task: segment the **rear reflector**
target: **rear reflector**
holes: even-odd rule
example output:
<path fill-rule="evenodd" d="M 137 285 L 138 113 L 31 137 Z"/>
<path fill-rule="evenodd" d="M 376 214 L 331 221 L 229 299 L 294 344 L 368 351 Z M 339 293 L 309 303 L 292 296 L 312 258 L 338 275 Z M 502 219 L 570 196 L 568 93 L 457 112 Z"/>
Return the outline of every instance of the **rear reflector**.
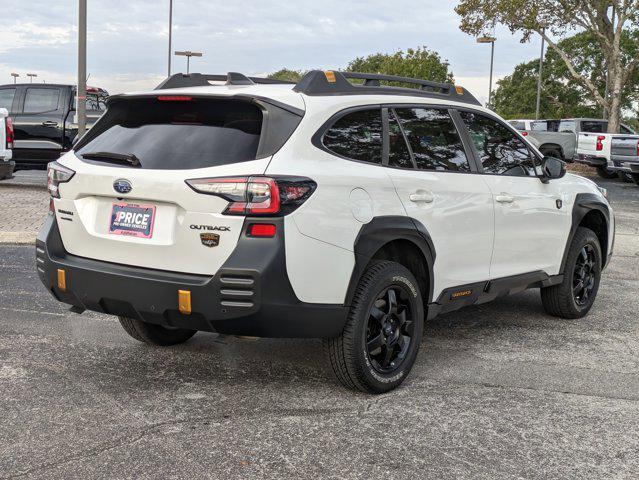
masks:
<path fill-rule="evenodd" d="M 271 238 L 275 236 L 276 232 L 276 226 L 273 224 L 251 224 L 248 229 L 247 234 L 250 237 L 254 237 Z"/>
<path fill-rule="evenodd" d="M 58 269 L 57 272 L 57 279 L 58 289 L 63 292 L 66 292 L 66 273 L 64 269 Z"/>
<path fill-rule="evenodd" d="M 186 290 L 178 290 L 178 306 L 180 313 L 187 315 L 191 315 L 191 292 Z"/>

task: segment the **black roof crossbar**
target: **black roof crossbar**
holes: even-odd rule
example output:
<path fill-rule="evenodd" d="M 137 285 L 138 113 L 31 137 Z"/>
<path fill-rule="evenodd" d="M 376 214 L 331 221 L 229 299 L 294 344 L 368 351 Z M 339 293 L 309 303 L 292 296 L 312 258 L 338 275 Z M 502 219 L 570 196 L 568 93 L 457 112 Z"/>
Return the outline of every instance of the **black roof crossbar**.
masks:
<path fill-rule="evenodd" d="M 286 84 L 295 85 L 295 82 L 267 78 L 255 77 L 248 77 L 240 73 L 234 72 L 230 72 L 225 75 L 217 74 L 208 74 L 194 73 L 186 74 L 180 73 L 170 76 L 157 86 L 155 90 L 179 88 L 202 86 L 211 86 L 211 81 L 220 82 L 226 82 L 225 85 L 240 85 L 263 84 Z"/>
<path fill-rule="evenodd" d="M 389 75 L 364 73 L 314 70 L 306 74 L 297 84 L 294 88 L 295 91 L 311 96 L 338 95 L 351 95 L 362 94 L 373 95 L 377 94 L 394 95 L 420 96 L 443 99 L 448 98 L 453 101 L 478 105 L 482 105 L 472 94 L 465 89 L 450 84 L 433 82 L 427 80 Z M 382 81 L 416 85 L 418 88 L 380 85 Z M 346 79 L 364 80 L 363 84 L 359 85 L 351 83 Z"/>

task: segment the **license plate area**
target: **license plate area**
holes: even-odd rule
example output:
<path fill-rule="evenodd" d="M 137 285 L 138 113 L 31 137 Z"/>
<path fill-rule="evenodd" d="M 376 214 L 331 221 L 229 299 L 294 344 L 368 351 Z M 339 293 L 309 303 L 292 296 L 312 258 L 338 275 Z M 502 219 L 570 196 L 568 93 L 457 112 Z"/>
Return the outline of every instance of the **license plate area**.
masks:
<path fill-rule="evenodd" d="M 115 235 L 121 235 L 147 239 L 152 237 L 156 210 L 157 206 L 131 203 L 113 203 L 112 208 L 109 225 L 109 233 Z"/>

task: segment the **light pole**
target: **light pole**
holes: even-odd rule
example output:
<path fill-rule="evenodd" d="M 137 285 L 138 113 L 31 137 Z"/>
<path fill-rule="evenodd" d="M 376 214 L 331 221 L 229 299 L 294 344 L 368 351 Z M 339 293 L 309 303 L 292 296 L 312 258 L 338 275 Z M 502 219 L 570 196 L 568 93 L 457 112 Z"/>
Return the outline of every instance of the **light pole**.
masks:
<path fill-rule="evenodd" d="M 17 79 L 20 75 L 17 73 L 12 72 L 10 75 L 14 78 L 13 79 L 14 84 L 18 83 L 17 82 Z"/>
<path fill-rule="evenodd" d="M 536 108 L 536 115 L 534 119 L 539 120 L 540 113 L 540 109 L 541 93 L 542 84 L 543 64 L 544 58 L 545 36 L 544 38 L 545 30 L 545 26 L 542 30 L 542 34 L 541 49 L 539 64 L 538 81 L 537 91 Z"/>
<path fill-rule="evenodd" d="M 38 75 L 34 73 L 27 73 L 26 76 L 30 77 L 30 83 L 33 83 L 33 78 L 37 77 Z"/>
<path fill-rule="evenodd" d="M 492 98 L 493 70 L 494 64 L 494 50 L 496 39 L 495 37 L 487 36 L 477 38 L 477 43 L 481 44 L 485 44 L 490 43 L 491 45 L 491 52 L 490 73 L 489 88 L 488 103 L 488 107 L 490 107 Z"/>
<path fill-rule="evenodd" d="M 171 74 L 171 65 L 172 53 L 171 55 L 172 47 L 172 18 L 173 4 L 173 0 L 169 0 L 169 28 L 168 51 L 168 75 L 170 78 Z"/>
<path fill-rule="evenodd" d="M 79 0 L 78 35 L 78 69 L 77 92 L 76 110 L 78 131 L 77 138 L 79 138 L 86 132 L 86 46 L 87 24 L 87 0 Z"/>
<path fill-rule="evenodd" d="M 184 51 L 177 51 L 176 50 L 175 55 L 180 56 L 186 56 L 187 58 L 187 69 L 186 73 L 188 74 L 190 70 L 190 58 L 193 57 L 201 57 L 204 55 L 200 52 Z"/>

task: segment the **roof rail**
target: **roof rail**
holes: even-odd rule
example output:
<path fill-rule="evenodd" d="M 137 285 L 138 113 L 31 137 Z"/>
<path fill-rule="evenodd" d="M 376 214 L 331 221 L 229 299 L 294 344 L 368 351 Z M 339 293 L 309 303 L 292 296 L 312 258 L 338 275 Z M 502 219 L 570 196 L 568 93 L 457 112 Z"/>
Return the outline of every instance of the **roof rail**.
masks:
<path fill-rule="evenodd" d="M 224 82 L 228 85 L 274 84 L 286 84 L 295 85 L 295 82 L 267 78 L 255 77 L 248 77 L 240 73 L 234 72 L 230 72 L 224 75 L 220 74 L 208 74 L 194 73 L 186 74 L 180 73 L 170 76 L 157 86 L 154 90 L 202 86 L 211 86 L 211 81 Z"/>
<path fill-rule="evenodd" d="M 433 98 L 449 98 L 454 101 L 478 105 L 482 105 L 471 93 L 461 87 L 450 84 L 433 82 L 427 80 L 389 75 L 364 73 L 314 70 L 306 74 L 297 84 L 294 88 L 295 91 L 311 96 L 336 95 L 376 94 L 418 96 Z M 388 86 L 380 85 L 382 81 L 416 85 L 420 88 Z M 364 80 L 363 84 L 359 85 L 351 83 L 346 79 Z"/>

